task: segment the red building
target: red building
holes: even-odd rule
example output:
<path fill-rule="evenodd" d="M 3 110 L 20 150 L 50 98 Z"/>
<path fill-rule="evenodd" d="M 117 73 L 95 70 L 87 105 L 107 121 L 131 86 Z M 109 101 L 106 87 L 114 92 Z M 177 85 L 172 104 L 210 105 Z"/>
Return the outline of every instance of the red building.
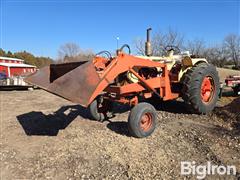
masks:
<path fill-rule="evenodd" d="M 6 74 L 7 77 L 19 76 L 23 76 L 34 72 L 36 71 L 36 66 L 25 64 L 24 65 L 24 60 L 15 58 L 3 57 L 0 56 L 0 73 L 2 73 Z"/>

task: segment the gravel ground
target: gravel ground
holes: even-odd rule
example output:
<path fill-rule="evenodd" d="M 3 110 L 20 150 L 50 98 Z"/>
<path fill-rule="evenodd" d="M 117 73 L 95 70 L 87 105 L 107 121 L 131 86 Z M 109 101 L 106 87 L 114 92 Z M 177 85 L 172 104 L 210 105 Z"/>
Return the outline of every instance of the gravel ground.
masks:
<path fill-rule="evenodd" d="M 206 179 L 240 179 L 240 107 L 240 98 L 236 99 L 232 97 L 224 97 L 211 115 L 201 115 L 189 114 L 181 101 L 166 102 L 158 106 L 158 126 L 153 135 L 147 138 L 137 139 L 129 136 L 127 128 L 127 117 L 130 110 L 126 107 L 118 106 L 114 108 L 119 111 L 114 118 L 102 123 L 89 120 L 87 111 L 84 108 L 41 90 L 36 90 L 32 91 L 16 91 L 0 92 L 1 100 L 1 179 L 197 179 L 194 175 L 184 176 L 180 176 L 180 161 L 195 161 L 197 165 L 202 164 L 206 164 L 210 160 L 212 164 L 221 165 L 235 165 L 237 169 L 237 176 L 213 176 L 208 175 Z"/>

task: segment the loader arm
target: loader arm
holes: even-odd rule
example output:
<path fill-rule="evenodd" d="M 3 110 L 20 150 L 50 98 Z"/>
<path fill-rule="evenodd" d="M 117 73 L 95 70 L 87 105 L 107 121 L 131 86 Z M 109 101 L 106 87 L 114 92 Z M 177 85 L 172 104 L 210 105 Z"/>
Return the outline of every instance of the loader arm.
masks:
<path fill-rule="evenodd" d="M 131 72 L 133 67 L 160 67 L 164 68 L 165 66 L 166 65 L 162 64 L 145 59 L 138 58 L 133 56 L 122 53 L 121 53 L 113 60 L 112 60 L 111 64 L 107 67 L 103 73 L 100 78 L 101 80 L 98 85 L 94 92 L 89 100 L 89 104 L 107 87 L 110 83 L 114 81 L 114 80 L 118 75 L 122 73 L 130 70 Z"/>
<path fill-rule="evenodd" d="M 104 70 L 98 71 L 96 70 L 102 65 L 95 61 L 97 57 L 91 61 L 82 63 L 81 62 L 79 66 L 75 64 L 71 63 L 55 65 L 55 67 L 51 66 L 53 68 L 46 67 L 40 70 L 36 73 L 29 77 L 24 80 L 27 82 L 36 85 L 47 91 L 60 96 L 73 102 L 78 103 L 86 107 L 112 83 L 118 75 L 124 72 L 130 71 L 136 73 L 133 69 L 135 67 L 159 67 L 163 69 L 163 77 L 159 77 L 159 81 L 155 80 L 153 85 L 149 80 L 147 81 L 139 77 L 140 84 L 142 84 L 144 88 L 154 92 L 154 88 L 159 87 L 164 88 L 160 95 L 167 99 L 172 99 L 171 93 L 170 82 L 167 68 L 165 64 L 156 62 L 146 59 L 136 57 L 122 53 L 119 53 L 117 57 L 113 58 Z M 132 93 L 136 93 L 135 88 L 139 87 L 139 83 L 135 83 L 133 86 Z M 59 72 L 65 66 L 70 71 L 68 72 L 64 71 L 64 73 Z M 54 75 L 53 71 L 57 72 Z"/>

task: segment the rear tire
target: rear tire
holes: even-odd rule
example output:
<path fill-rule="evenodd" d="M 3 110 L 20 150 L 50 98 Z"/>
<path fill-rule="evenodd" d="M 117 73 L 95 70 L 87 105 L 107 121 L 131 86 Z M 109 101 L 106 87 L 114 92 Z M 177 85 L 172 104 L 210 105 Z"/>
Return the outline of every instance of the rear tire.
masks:
<path fill-rule="evenodd" d="M 216 104 L 220 90 L 220 86 L 218 73 L 216 69 L 213 65 L 203 63 L 193 67 L 186 72 L 183 78 L 182 85 L 183 85 L 182 90 L 182 97 L 185 102 L 189 105 L 191 111 L 195 113 L 202 114 L 206 114 L 213 110 Z"/>
<path fill-rule="evenodd" d="M 135 137 L 140 138 L 146 137 L 151 135 L 155 129 L 157 116 L 155 108 L 150 104 L 148 103 L 140 103 L 133 107 L 129 115 L 128 120 L 128 126 L 130 134 Z"/>

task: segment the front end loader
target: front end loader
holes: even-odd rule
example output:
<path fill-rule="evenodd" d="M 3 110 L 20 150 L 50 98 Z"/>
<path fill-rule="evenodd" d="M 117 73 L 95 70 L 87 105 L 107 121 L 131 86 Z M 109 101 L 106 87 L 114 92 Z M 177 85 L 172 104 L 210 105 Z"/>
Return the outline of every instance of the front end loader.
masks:
<path fill-rule="evenodd" d="M 154 103 L 160 103 L 163 101 L 173 100 L 181 97 L 189 107 L 193 113 L 204 114 L 208 113 L 213 110 L 218 98 L 219 90 L 219 78 L 215 67 L 209 64 L 205 58 L 192 58 L 189 53 L 181 53 L 176 46 L 166 46 L 166 56 L 162 57 L 151 56 L 150 29 L 147 30 L 146 56 L 136 56 L 130 55 L 130 46 L 124 45 L 116 51 L 116 56 L 113 57 L 108 51 L 103 51 L 99 53 L 90 61 L 83 61 L 59 64 L 52 64 L 41 69 L 24 80 L 27 82 L 37 86 L 49 92 L 57 95 L 88 108 L 93 119 L 101 121 L 108 118 L 108 113 L 111 109 L 113 102 L 128 104 L 132 107 L 128 119 L 129 132 L 135 137 L 145 137 L 151 135 L 155 129 L 157 116 L 155 108 L 146 100 L 150 98 L 154 99 Z M 129 49 L 129 53 L 124 52 L 125 48 Z"/>

